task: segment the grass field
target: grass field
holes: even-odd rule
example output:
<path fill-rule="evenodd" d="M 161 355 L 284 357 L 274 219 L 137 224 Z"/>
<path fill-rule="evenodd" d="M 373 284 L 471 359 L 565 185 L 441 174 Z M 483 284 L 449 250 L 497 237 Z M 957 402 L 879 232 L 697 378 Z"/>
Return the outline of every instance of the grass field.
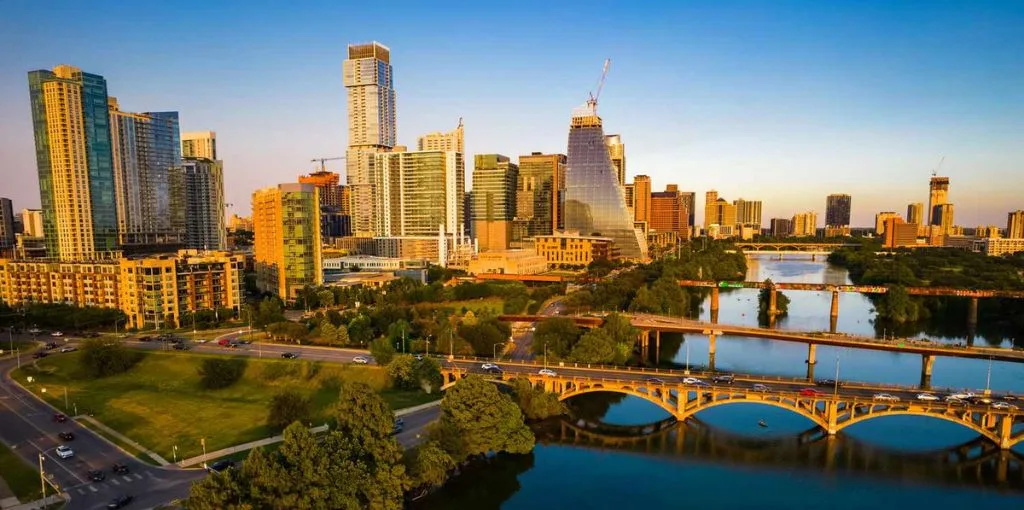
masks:
<path fill-rule="evenodd" d="M 492 313 L 501 314 L 503 310 L 504 300 L 499 297 L 488 297 L 486 298 L 436 303 L 435 306 L 439 308 L 451 308 L 457 311 L 460 311 L 465 308 L 474 312 L 474 314 L 478 314 L 485 310 L 491 310 Z"/>
<path fill-rule="evenodd" d="M 39 473 L 28 464 L 18 457 L 4 445 L 0 442 L 0 474 L 16 497 L 23 503 L 33 501 L 41 497 Z"/>
<path fill-rule="evenodd" d="M 315 410 L 314 425 L 323 423 L 337 397 L 340 380 L 362 381 L 377 389 L 394 409 L 437 399 L 439 395 L 391 390 L 386 373 L 380 368 L 333 364 L 301 360 L 265 360 L 245 358 L 247 365 L 242 379 L 229 388 L 218 390 L 202 390 L 197 370 L 203 359 L 214 355 L 147 352 L 142 360 L 126 374 L 100 379 L 85 379 L 78 372 L 78 353 L 48 357 L 38 362 L 38 368 L 30 366 L 15 371 L 13 375 L 20 382 L 58 408 L 64 408 L 64 388 L 67 387 L 69 401 L 81 413 L 91 412 L 96 419 L 171 461 L 175 445 L 179 459 L 203 454 L 200 439 L 205 438 L 207 452 L 271 436 L 273 432 L 264 425 L 268 405 L 273 395 L 285 388 L 292 388 L 311 396 Z M 32 376 L 35 382 L 27 383 L 27 376 Z"/>

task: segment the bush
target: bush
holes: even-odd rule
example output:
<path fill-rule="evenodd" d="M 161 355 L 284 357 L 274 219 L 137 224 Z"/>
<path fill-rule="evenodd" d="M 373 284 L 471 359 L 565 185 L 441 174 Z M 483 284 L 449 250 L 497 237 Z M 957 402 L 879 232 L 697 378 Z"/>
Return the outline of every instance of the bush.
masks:
<path fill-rule="evenodd" d="M 198 371 L 201 378 L 201 386 L 206 389 L 222 389 L 231 386 L 241 378 L 246 368 L 246 360 L 241 358 L 231 358 L 227 359 L 219 358 L 210 358 L 204 360 Z"/>
<path fill-rule="evenodd" d="M 82 353 L 81 358 L 82 368 L 88 377 L 97 378 L 120 374 L 128 371 L 143 357 L 142 353 L 128 349 L 119 340 L 99 339 L 89 339 L 83 343 L 81 349 Z"/>
<path fill-rule="evenodd" d="M 272 397 L 267 419 L 267 425 L 272 429 L 276 431 L 282 430 L 293 422 L 297 421 L 304 424 L 307 423 L 312 415 L 312 403 L 310 399 L 294 390 L 285 390 Z"/>
<path fill-rule="evenodd" d="M 394 357 L 396 352 L 389 339 L 385 338 L 377 338 L 370 343 L 369 349 L 371 354 L 379 365 L 388 365 Z"/>
<path fill-rule="evenodd" d="M 526 379 L 517 378 L 511 381 L 514 399 L 528 420 L 542 420 L 554 416 L 566 414 L 568 410 L 564 404 L 559 400 L 557 395 L 535 387 Z"/>

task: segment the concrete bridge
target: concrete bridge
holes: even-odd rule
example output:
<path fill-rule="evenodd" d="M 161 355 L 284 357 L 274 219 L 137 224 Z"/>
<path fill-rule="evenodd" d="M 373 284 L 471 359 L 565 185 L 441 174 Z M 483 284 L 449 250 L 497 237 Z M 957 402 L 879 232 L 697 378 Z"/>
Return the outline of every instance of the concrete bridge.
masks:
<path fill-rule="evenodd" d="M 741 241 L 733 243 L 736 249 L 740 250 L 758 252 L 772 252 L 811 253 L 826 254 L 841 248 L 857 248 L 862 245 L 855 243 L 821 243 L 811 242 L 807 243 L 782 241 L 778 242 L 751 242 Z"/>
<path fill-rule="evenodd" d="M 826 435 L 834 435 L 850 425 L 886 416 L 912 415 L 948 421 L 970 429 L 1005 451 L 1024 440 L 1024 413 L 1016 409 L 999 409 L 984 405 L 966 405 L 915 399 L 917 388 L 885 386 L 886 391 L 866 386 L 836 388 L 828 392 L 816 391 L 812 394 L 778 378 L 759 379 L 749 376 L 730 384 L 687 384 L 684 377 L 676 373 L 663 372 L 655 378 L 648 373 L 609 368 L 553 367 L 559 373 L 554 376 L 543 376 L 535 371 L 537 364 L 517 364 L 507 367 L 502 375 L 496 377 L 483 371 L 473 362 L 451 360 L 441 369 L 446 387 L 456 384 L 458 380 L 473 373 L 500 381 L 513 378 L 525 378 L 536 387 L 558 395 L 559 401 L 594 392 L 614 392 L 642 398 L 662 408 L 678 421 L 684 421 L 709 408 L 725 405 L 754 404 L 773 406 L 801 415 L 820 428 Z M 899 401 L 884 401 L 873 397 L 880 390 L 898 397 Z M 754 384 L 769 384 L 773 385 L 763 389 L 754 389 Z M 794 384 L 807 384 L 796 380 Z"/>

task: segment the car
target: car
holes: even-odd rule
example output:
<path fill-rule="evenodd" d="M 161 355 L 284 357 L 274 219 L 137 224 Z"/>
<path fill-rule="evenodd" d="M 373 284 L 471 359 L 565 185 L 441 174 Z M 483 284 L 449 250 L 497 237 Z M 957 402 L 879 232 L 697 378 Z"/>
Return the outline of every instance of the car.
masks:
<path fill-rule="evenodd" d="M 298 357 L 298 355 L 294 353 L 290 352 L 285 352 L 281 354 L 281 357 L 285 359 L 294 359 Z"/>
<path fill-rule="evenodd" d="M 980 396 L 973 396 L 967 399 L 971 404 L 980 405 L 989 405 L 994 402 L 989 398 L 984 397 Z"/>
<path fill-rule="evenodd" d="M 62 432 L 58 434 L 58 436 L 62 441 L 73 441 L 75 438 L 74 434 L 71 432 Z"/>
<path fill-rule="evenodd" d="M 102 471 L 96 470 L 90 470 L 88 473 L 88 477 L 91 481 L 96 482 L 100 482 L 106 479 L 106 475 Z"/>
<path fill-rule="evenodd" d="M 1002 401 L 996 401 L 991 403 L 991 407 L 994 409 L 1007 410 L 1017 410 L 1019 406 Z"/>
<path fill-rule="evenodd" d="M 116 474 L 124 475 L 129 473 L 129 469 L 126 465 L 117 463 L 112 466 L 112 471 Z"/>
<path fill-rule="evenodd" d="M 943 400 L 947 403 L 957 405 L 966 405 L 967 402 L 964 400 L 956 397 L 952 395 L 947 395 Z"/>
<path fill-rule="evenodd" d="M 950 397 L 961 400 L 967 400 L 975 396 L 973 393 L 969 392 L 965 392 L 961 393 L 954 393 L 949 395 L 949 398 Z"/>
<path fill-rule="evenodd" d="M 207 470 L 211 472 L 222 472 L 226 470 L 234 468 L 234 462 L 230 460 L 220 460 L 208 466 Z"/>
<path fill-rule="evenodd" d="M 484 363 L 481 365 L 481 369 L 486 370 L 490 369 L 491 368 L 499 368 L 497 364 L 486 362 L 488 363 Z"/>
<path fill-rule="evenodd" d="M 685 377 L 682 382 L 685 384 L 694 385 L 698 384 L 703 383 L 703 381 L 697 378 L 691 377 Z"/>
<path fill-rule="evenodd" d="M 67 421 L 67 416 L 61 413 L 60 413 L 53 415 L 53 421 L 59 423 L 63 423 Z"/>
<path fill-rule="evenodd" d="M 539 375 L 550 377 L 554 377 L 558 375 L 551 369 L 543 368 L 538 371 L 538 375 Z"/>
<path fill-rule="evenodd" d="M 51 337 L 60 337 L 64 336 L 62 332 L 58 331 L 54 331 L 51 333 Z"/>
<path fill-rule="evenodd" d="M 758 383 L 752 386 L 752 390 L 754 391 L 765 392 L 770 391 L 770 387 L 764 384 Z"/>
<path fill-rule="evenodd" d="M 199 339 L 195 341 L 197 342 L 196 343 L 204 344 L 208 342 L 208 340 L 206 339 Z"/>
<path fill-rule="evenodd" d="M 65 445 L 60 445 L 55 450 L 57 455 L 62 459 L 66 459 L 74 457 L 75 453 L 71 448 Z"/>
<path fill-rule="evenodd" d="M 357 364 L 369 364 L 369 360 L 367 357 L 363 356 L 357 356 L 353 358 L 353 362 Z"/>
<path fill-rule="evenodd" d="M 735 376 L 731 374 L 723 374 L 725 375 L 720 375 L 712 377 L 712 382 L 720 384 L 732 384 L 735 380 Z"/>
<path fill-rule="evenodd" d="M 52 350 L 56 348 L 57 348 L 57 344 L 54 342 L 50 342 L 44 345 L 44 347 L 48 350 Z"/>
<path fill-rule="evenodd" d="M 122 495 L 116 497 L 107 505 L 107 509 L 114 510 L 122 508 L 128 505 L 133 500 L 133 496 L 129 495 Z"/>
<path fill-rule="evenodd" d="M 939 397 L 933 394 L 927 393 L 921 393 L 917 394 L 915 398 L 922 401 L 938 401 Z"/>
<path fill-rule="evenodd" d="M 235 342 L 230 342 L 227 344 L 227 348 L 231 349 L 234 348 L 238 348 L 239 346 L 239 344 Z"/>
<path fill-rule="evenodd" d="M 814 388 L 804 388 L 799 391 L 800 396 L 824 396 L 827 394 L 823 392 Z"/>
<path fill-rule="evenodd" d="M 30 329 L 27 332 L 32 335 L 37 335 L 43 332 L 42 331 L 42 330 L 34 327 Z"/>
<path fill-rule="evenodd" d="M 416 354 L 414 357 L 416 361 L 422 361 L 424 357 L 422 354 Z"/>
<path fill-rule="evenodd" d="M 404 420 L 401 418 L 396 418 L 394 422 L 392 434 L 398 434 L 404 430 Z"/>
<path fill-rule="evenodd" d="M 32 357 L 36 359 L 44 358 L 48 356 L 48 353 L 44 351 L 38 351 L 33 354 Z"/>
<path fill-rule="evenodd" d="M 665 382 L 664 380 L 656 377 L 650 377 L 646 379 L 647 382 L 657 384 L 664 384 Z"/>
<path fill-rule="evenodd" d="M 217 341 L 218 345 L 223 346 L 227 346 L 230 342 L 231 341 L 227 338 L 223 338 Z"/>
<path fill-rule="evenodd" d="M 59 352 L 64 353 L 73 352 L 77 350 L 77 348 L 73 346 L 66 346 L 68 347 L 61 348 Z"/>
<path fill-rule="evenodd" d="M 500 375 L 503 373 L 501 369 L 497 365 L 493 365 L 484 370 L 486 373 L 494 375 Z"/>
<path fill-rule="evenodd" d="M 143 342 L 148 342 L 152 340 L 153 339 L 149 336 L 141 336 L 137 338 L 138 341 Z"/>
<path fill-rule="evenodd" d="M 174 350 L 178 350 L 185 351 L 190 350 L 189 346 L 183 343 L 175 343 L 173 347 Z"/>
<path fill-rule="evenodd" d="M 834 379 L 820 379 L 815 382 L 816 386 L 829 387 L 841 387 L 843 382 L 838 382 Z"/>
<path fill-rule="evenodd" d="M 1015 396 L 1011 394 L 1007 394 L 1002 397 L 1003 399 L 1004 400 L 1009 402 L 1018 400 L 1018 397 Z"/>
<path fill-rule="evenodd" d="M 894 395 L 886 393 L 877 393 L 872 396 L 873 400 L 891 402 L 899 402 L 900 398 Z"/>

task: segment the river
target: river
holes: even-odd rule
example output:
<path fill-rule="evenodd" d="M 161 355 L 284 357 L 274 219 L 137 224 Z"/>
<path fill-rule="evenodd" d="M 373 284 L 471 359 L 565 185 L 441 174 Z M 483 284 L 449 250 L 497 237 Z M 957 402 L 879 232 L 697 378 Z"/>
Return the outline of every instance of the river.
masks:
<path fill-rule="evenodd" d="M 832 440 L 820 439 L 808 420 L 782 409 L 754 404 L 721 406 L 705 410 L 693 420 L 639 437 L 624 426 L 652 424 L 668 418 L 667 412 L 642 399 L 611 394 L 587 394 L 569 401 L 575 419 L 549 422 L 535 427 L 540 442 L 533 453 L 526 456 L 501 456 L 482 466 L 468 470 L 436 493 L 414 505 L 421 509 L 676 508 L 690 505 L 728 509 L 842 509 L 919 507 L 942 508 L 1018 508 L 1024 505 L 1024 449 L 1019 444 L 1013 452 L 987 451 L 972 431 L 949 422 L 913 416 L 894 416 L 870 420 L 850 427 Z M 920 383 L 920 356 L 818 346 L 816 376 L 873 382 L 907 384 Z M 715 362 L 717 370 L 797 376 L 806 375 L 806 345 L 728 336 L 718 338 Z M 933 387 L 981 388 L 1024 394 L 1024 365 L 939 357 L 934 364 Z M 748 280 L 850 284 L 845 270 L 807 259 L 774 260 L 766 257 L 748 259 Z M 790 291 L 789 315 L 775 326 L 785 329 L 828 330 L 831 294 Z M 876 335 L 870 300 L 858 294 L 842 294 L 837 331 L 865 335 Z M 757 290 L 738 289 L 721 295 L 720 323 L 756 325 Z M 702 336 L 687 336 L 674 361 L 707 364 L 709 343 Z M 955 335 L 928 338 L 946 342 L 966 341 Z"/>

